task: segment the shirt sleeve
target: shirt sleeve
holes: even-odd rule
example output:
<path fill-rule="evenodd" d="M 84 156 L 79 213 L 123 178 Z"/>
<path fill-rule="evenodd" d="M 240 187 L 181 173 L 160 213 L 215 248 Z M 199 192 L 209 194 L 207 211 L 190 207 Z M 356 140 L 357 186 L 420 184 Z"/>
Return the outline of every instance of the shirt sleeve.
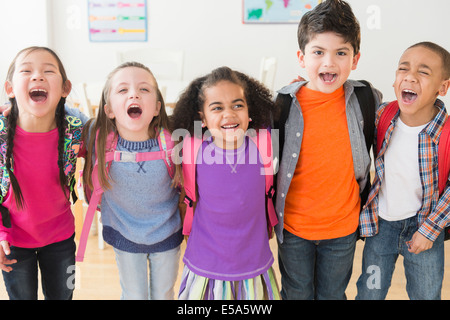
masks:
<path fill-rule="evenodd" d="M 425 221 L 420 227 L 418 231 L 429 240 L 434 241 L 445 228 L 450 221 L 450 185 L 447 181 L 447 185 L 439 199 L 437 204 Z"/>
<path fill-rule="evenodd" d="M 67 115 L 78 117 L 82 122 L 84 126 L 86 123 L 89 119 L 90 118 L 79 109 L 77 108 L 71 107 L 66 104 L 65 107 L 65 111 Z"/>

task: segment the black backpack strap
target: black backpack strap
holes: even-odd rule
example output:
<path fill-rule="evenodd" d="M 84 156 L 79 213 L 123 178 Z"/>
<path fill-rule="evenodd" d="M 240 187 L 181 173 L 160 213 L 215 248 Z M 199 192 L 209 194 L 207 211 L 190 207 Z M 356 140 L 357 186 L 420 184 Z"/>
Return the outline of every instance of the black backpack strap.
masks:
<path fill-rule="evenodd" d="M 364 126 L 363 130 L 365 138 L 367 149 L 370 155 L 370 149 L 373 145 L 374 141 L 375 121 L 375 102 L 372 90 L 370 85 L 367 81 L 361 80 L 357 80 L 366 85 L 363 87 L 355 87 L 354 90 L 358 100 L 363 117 L 364 121 Z"/>
<path fill-rule="evenodd" d="M 292 98 L 291 94 L 278 94 L 275 102 L 276 106 L 279 111 L 279 115 L 278 119 L 275 119 L 274 124 L 275 129 L 279 129 L 279 148 L 278 152 L 279 156 L 279 163 L 281 163 L 281 159 L 284 145 L 285 135 L 285 126 L 287 119 L 289 115 Z"/>
<path fill-rule="evenodd" d="M 375 119 L 375 109 L 376 111 L 375 101 L 371 87 L 368 82 L 363 80 L 358 81 L 366 85 L 363 87 L 353 87 L 358 100 L 363 117 L 364 121 L 363 133 L 364 133 L 367 150 L 370 156 L 371 147 L 375 158 L 376 153 L 374 143 Z M 365 203 L 369 195 L 371 184 L 369 175 L 369 180 L 366 184 L 365 188 L 361 193 L 361 208 Z"/>

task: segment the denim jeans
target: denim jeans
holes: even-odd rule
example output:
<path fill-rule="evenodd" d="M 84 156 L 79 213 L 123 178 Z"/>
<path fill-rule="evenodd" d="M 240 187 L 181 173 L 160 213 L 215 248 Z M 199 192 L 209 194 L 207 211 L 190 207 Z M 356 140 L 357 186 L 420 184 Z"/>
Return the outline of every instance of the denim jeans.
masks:
<path fill-rule="evenodd" d="M 119 274 L 122 293 L 121 300 L 174 300 L 174 287 L 178 273 L 180 257 L 180 246 L 177 247 L 167 251 L 148 254 L 136 253 L 130 253 L 114 248 Z"/>
<path fill-rule="evenodd" d="M 305 240 L 291 233 L 284 229 L 284 239 L 283 243 L 278 245 L 280 271 L 282 288 L 281 295 L 283 299 L 296 300 L 342 300 L 346 299 L 345 291 L 351 276 L 356 242 L 356 232 L 340 238 L 325 240 Z"/>
<path fill-rule="evenodd" d="M 385 299 L 389 289 L 397 258 L 401 254 L 404 259 L 404 266 L 407 283 L 406 288 L 409 298 L 413 300 L 440 299 L 444 270 L 444 237 L 443 233 L 436 239 L 431 249 L 422 252 L 418 254 L 410 253 L 406 244 L 418 229 L 416 216 L 400 221 L 387 221 L 379 218 L 379 232 L 376 236 L 366 238 L 363 252 L 362 273 L 357 282 L 357 287 L 358 291 L 356 299 L 367 300 L 380 300 Z"/>
<path fill-rule="evenodd" d="M 38 300 L 38 266 L 40 269 L 43 295 L 46 300 L 71 300 L 73 296 L 75 265 L 75 255 L 76 247 L 73 234 L 69 239 L 38 248 L 22 248 L 11 246 L 11 254 L 7 256 L 10 259 L 16 259 L 17 263 L 10 265 L 14 269 L 8 273 L 3 271 L 3 276 L 6 289 L 11 300 Z"/>

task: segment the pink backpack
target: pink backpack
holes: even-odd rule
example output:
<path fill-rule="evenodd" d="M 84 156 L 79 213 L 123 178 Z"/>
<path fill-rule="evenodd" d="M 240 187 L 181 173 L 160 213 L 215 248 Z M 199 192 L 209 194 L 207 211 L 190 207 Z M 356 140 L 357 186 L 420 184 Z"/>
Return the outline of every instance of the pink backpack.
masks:
<path fill-rule="evenodd" d="M 196 161 L 199 150 L 203 141 L 201 138 L 186 136 L 183 140 L 183 160 L 182 167 L 183 169 L 184 187 L 186 194 L 184 202 L 187 204 L 186 213 L 183 226 L 183 235 L 190 235 L 194 212 L 194 204 L 196 201 Z M 272 237 L 272 229 L 278 222 L 272 199 L 275 192 L 273 185 L 273 169 L 272 146 L 270 133 L 266 129 L 262 130 L 258 130 L 257 136 L 250 136 L 250 138 L 256 145 L 262 158 L 265 172 L 266 209 L 268 224 L 269 237 Z"/>
<path fill-rule="evenodd" d="M 105 160 L 108 171 L 113 161 L 122 162 L 139 162 L 163 159 L 165 163 L 171 178 L 174 178 L 175 166 L 173 163 L 171 156 L 174 145 L 169 132 L 165 129 L 161 129 L 158 136 L 158 141 L 161 151 L 136 153 L 116 150 L 118 137 L 113 131 L 107 136 Z M 94 190 L 90 190 L 86 184 L 84 184 L 86 198 L 89 204 L 82 230 L 78 249 L 76 257 L 76 261 L 83 261 L 89 233 L 92 223 L 95 211 L 100 209 L 101 198 L 103 191 L 98 178 L 98 158 L 96 153 L 95 162 L 92 173 L 92 181 Z M 98 140 L 98 133 L 97 131 L 96 140 L 96 145 Z"/>

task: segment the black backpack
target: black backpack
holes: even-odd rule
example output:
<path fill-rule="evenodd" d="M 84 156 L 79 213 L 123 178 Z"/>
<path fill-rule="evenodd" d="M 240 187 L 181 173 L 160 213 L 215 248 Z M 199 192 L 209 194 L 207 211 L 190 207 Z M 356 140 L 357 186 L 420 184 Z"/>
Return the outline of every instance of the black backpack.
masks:
<path fill-rule="evenodd" d="M 369 83 L 364 80 L 357 80 L 366 86 L 360 87 L 353 87 L 360 106 L 364 121 L 364 126 L 363 130 L 368 153 L 370 154 L 371 147 L 374 153 L 375 148 L 373 147 L 374 141 L 375 117 L 376 106 L 375 105 L 375 101 L 372 90 Z M 291 94 L 278 94 L 275 102 L 279 111 L 279 117 L 274 122 L 274 128 L 279 130 L 279 162 L 281 165 L 281 159 L 284 145 L 285 131 L 285 124 L 289 115 L 292 98 Z M 368 197 L 371 185 L 369 176 L 369 180 L 361 194 L 361 207 L 364 205 Z"/>

